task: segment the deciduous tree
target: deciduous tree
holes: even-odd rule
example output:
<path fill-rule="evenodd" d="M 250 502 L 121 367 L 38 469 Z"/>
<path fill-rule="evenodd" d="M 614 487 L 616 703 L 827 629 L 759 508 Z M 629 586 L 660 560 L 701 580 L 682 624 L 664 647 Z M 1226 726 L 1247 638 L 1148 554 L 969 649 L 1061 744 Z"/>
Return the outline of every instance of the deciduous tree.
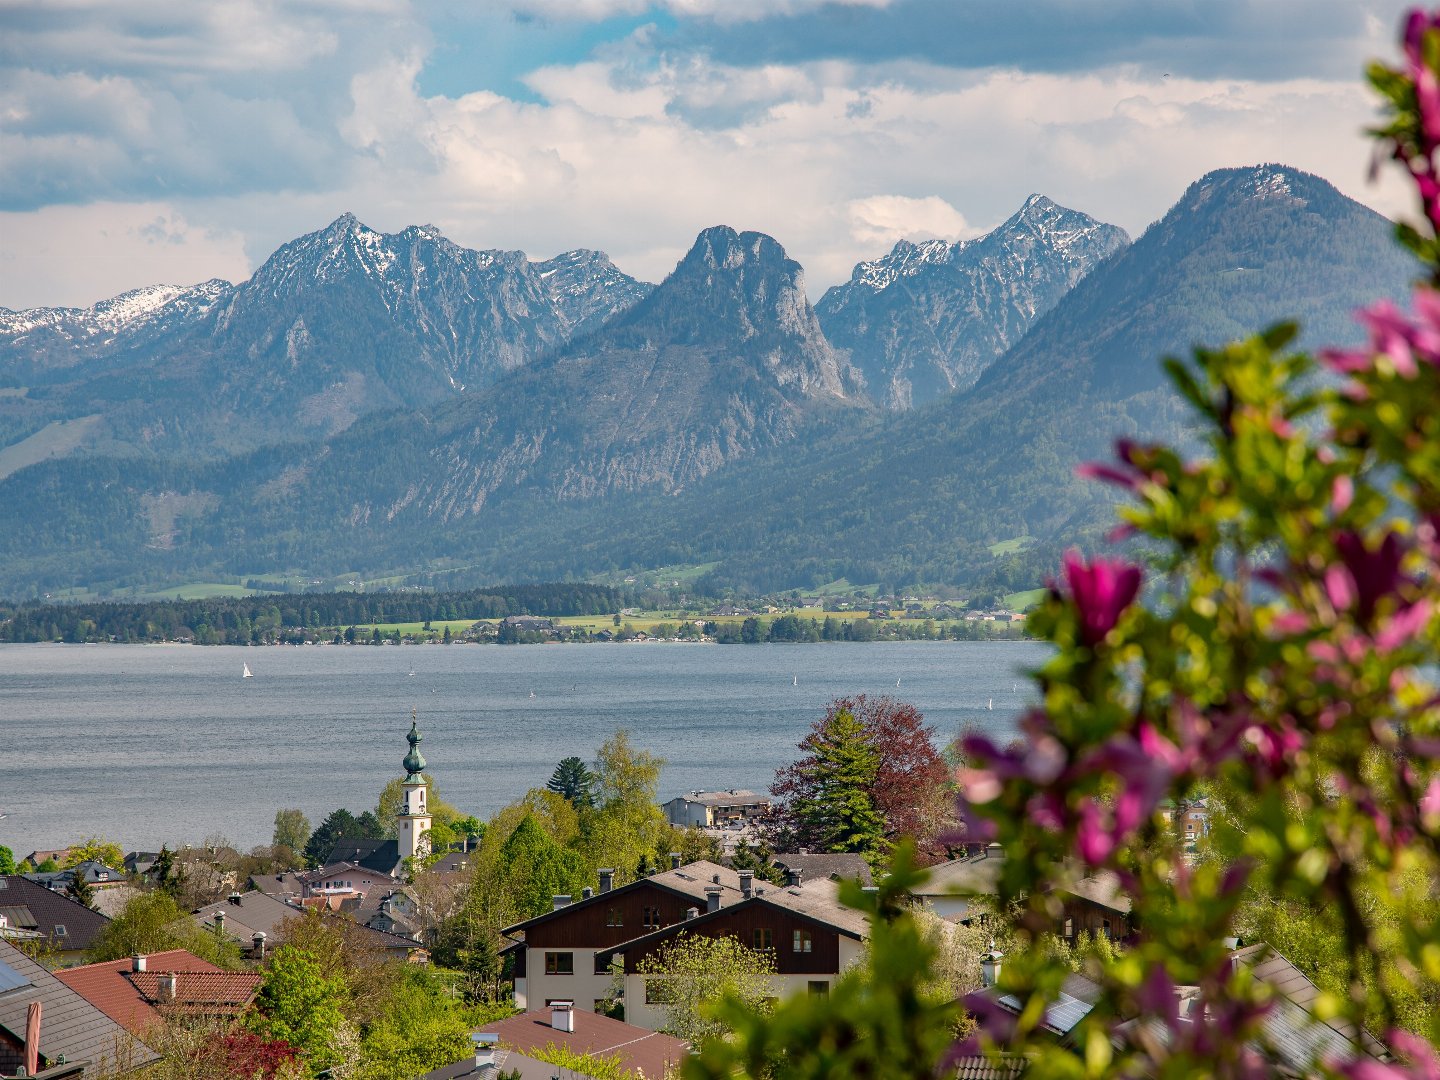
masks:
<path fill-rule="evenodd" d="M 299 853 L 303 851 L 310 837 L 312 826 L 301 809 L 280 809 L 276 812 L 272 837 L 272 846 L 287 848 L 294 852 Z"/>
<path fill-rule="evenodd" d="M 880 756 L 858 719 L 848 708 L 829 711 L 799 745 L 805 756 L 780 771 L 772 791 L 782 802 L 777 812 L 777 829 L 783 845 L 829 852 L 855 852 L 873 861 L 880 857 L 885 846 L 884 820 L 871 795 L 880 767 Z"/>
<path fill-rule="evenodd" d="M 647 980 L 647 1001 L 658 1003 L 665 1016 L 664 1031 L 697 1047 L 708 1041 L 730 1035 L 729 1025 L 711 1012 L 712 1004 L 728 998 L 755 1014 L 764 1015 L 776 992 L 776 968 L 772 953 L 749 948 L 734 937 L 683 932 L 640 962 L 638 970 Z"/>

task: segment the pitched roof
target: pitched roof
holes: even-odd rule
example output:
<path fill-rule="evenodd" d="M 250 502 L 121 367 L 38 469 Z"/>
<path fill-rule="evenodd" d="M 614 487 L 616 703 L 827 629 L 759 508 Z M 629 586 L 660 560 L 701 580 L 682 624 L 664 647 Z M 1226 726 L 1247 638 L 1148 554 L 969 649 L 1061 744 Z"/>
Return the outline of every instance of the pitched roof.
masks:
<path fill-rule="evenodd" d="M 178 1007 L 208 1011 L 238 1012 L 250 1003 L 258 989 L 262 976 L 256 972 L 228 972 L 182 948 L 151 954 L 145 958 L 146 972 L 135 972 L 132 958 L 82 966 L 57 972 L 57 978 L 131 1032 L 142 1035 L 147 1027 L 158 1020 L 160 1015 L 155 1006 L 162 1002 L 159 986 L 160 973 L 177 973 L 174 1003 Z"/>
<path fill-rule="evenodd" d="M 1028 1060 L 1020 1055 L 1001 1054 L 991 1057 L 979 1055 L 962 1058 L 955 1062 L 954 1080 L 1018 1080 L 1025 1072 L 1028 1066 Z"/>
<path fill-rule="evenodd" d="M 706 888 L 718 886 L 722 889 L 722 907 L 742 900 L 739 874 L 733 869 L 705 860 L 699 860 L 674 869 L 637 879 L 606 893 L 596 893 L 589 898 L 576 901 L 564 908 L 547 912 L 503 929 L 501 933 L 508 934 L 572 912 L 576 908 L 611 900 L 618 893 L 648 885 L 656 886 L 690 899 L 699 901 L 702 906 L 706 903 Z"/>
<path fill-rule="evenodd" d="M 931 896 L 968 893 L 991 896 L 996 888 L 996 882 L 1005 864 L 1003 850 L 997 844 L 979 854 L 966 856 L 948 861 L 929 868 L 927 882 L 916 891 L 918 896 Z"/>
<path fill-rule="evenodd" d="M 6 942 L 0 940 L 0 1028 L 16 1042 L 23 1044 L 29 1003 L 39 1001 L 42 1006 L 40 1053 L 44 1060 L 52 1062 L 62 1054 L 70 1062 L 88 1061 L 99 1067 L 118 1064 L 136 1066 L 156 1060 L 157 1056 L 111 1018 L 40 965 Z"/>
<path fill-rule="evenodd" d="M 1231 957 L 1256 979 L 1273 987 L 1296 1011 L 1285 1009 L 1274 1010 L 1276 1024 L 1266 1023 L 1267 1034 L 1273 1039 L 1282 1038 L 1296 1049 L 1308 1044 L 1325 1045 L 1333 1052 L 1339 1050 L 1352 1051 L 1357 1041 L 1366 1053 L 1380 1058 L 1389 1052 L 1384 1044 L 1364 1030 L 1340 1019 L 1321 1021 L 1314 1016 L 1313 1007 L 1320 990 L 1292 963 L 1264 942 L 1234 951 Z M 1322 1025 L 1328 1032 L 1314 1030 Z"/>
<path fill-rule="evenodd" d="M 619 1056 L 624 1069 L 643 1072 L 646 1077 L 664 1077 L 668 1067 L 679 1063 L 688 1051 L 687 1044 L 671 1036 L 637 1027 L 594 1012 L 574 1010 L 575 1032 L 565 1032 L 551 1027 L 552 1010 L 544 1008 L 487 1024 L 480 1031 L 498 1034 L 502 1045 L 522 1053 L 543 1048 L 548 1044 L 567 1047 L 577 1053 L 601 1056 Z"/>
<path fill-rule="evenodd" d="M 788 911 L 857 940 L 863 940 L 869 932 L 868 919 L 863 913 L 844 906 L 838 899 L 839 884 L 826 877 L 794 888 L 768 886 L 754 892 L 750 898 L 721 907 L 715 911 L 703 911 L 695 917 L 647 933 L 600 952 L 596 955 L 623 953 L 707 924 L 723 920 L 742 908 L 768 906 Z"/>
<path fill-rule="evenodd" d="M 799 870 L 802 875 L 802 881 L 814 878 L 859 878 L 864 885 L 872 884 L 871 869 L 862 856 L 852 853 L 786 853 L 772 856 L 771 864 L 786 870 Z"/>
<path fill-rule="evenodd" d="M 223 912 L 225 934 L 243 945 L 249 945 L 256 931 L 264 932 L 272 944 L 276 941 L 285 920 L 303 916 L 306 910 L 255 890 L 206 906 L 193 913 L 192 918 L 203 927 L 213 927 L 217 912 Z M 355 923 L 356 930 L 365 944 L 373 948 L 395 950 L 415 950 L 424 947 L 413 939 L 381 931 Z"/>
<path fill-rule="evenodd" d="M 0 876 L 0 908 L 28 911 L 30 918 L 24 922 L 11 918 L 12 925 L 40 931 L 52 946 L 67 950 L 83 950 L 89 948 L 95 938 L 109 921 L 105 916 L 61 893 L 55 892 L 22 875 Z"/>
<path fill-rule="evenodd" d="M 774 800 L 768 795 L 763 795 L 747 789 L 738 789 L 725 791 L 693 792 L 678 796 L 671 802 L 682 801 L 688 803 L 711 806 L 723 806 L 744 803 L 770 803 Z"/>
<path fill-rule="evenodd" d="M 400 866 L 402 861 L 399 850 L 399 842 L 395 839 L 364 839 L 342 838 L 336 842 L 326 861 L 327 865 L 340 862 L 351 862 L 372 871 L 391 874 Z"/>
<path fill-rule="evenodd" d="M 1083 899 L 1117 913 L 1128 915 L 1131 911 L 1131 898 L 1124 892 L 1118 875 L 1111 871 L 1101 871 L 1064 887 L 1058 887 L 1053 891 L 1070 895 Z"/>

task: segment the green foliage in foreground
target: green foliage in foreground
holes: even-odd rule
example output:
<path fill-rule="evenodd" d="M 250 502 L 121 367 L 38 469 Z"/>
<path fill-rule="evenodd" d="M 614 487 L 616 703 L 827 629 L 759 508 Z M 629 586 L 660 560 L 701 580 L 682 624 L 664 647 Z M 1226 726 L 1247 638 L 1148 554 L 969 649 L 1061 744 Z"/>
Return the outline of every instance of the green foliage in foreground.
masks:
<path fill-rule="evenodd" d="M 732 1040 L 707 1042 L 696 1055 L 686 1061 L 682 1074 L 688 1080 L 731 1080 L 738 1076 L 792 1080 L 832 1080 L 837 1077 L 907 1078 L 932 1076 L 952 1042 L 963 1015 L 952 994 L 929 992 L 935 953 L 918 921 L 905 912 L 907 894 L 924 880 L 924 873 L 914 868 L 912 847 L 904 843 L 897 848 L 887 876 L 876 893 L 866 894 L 855 881 L 842 885 L 841 901 L 871 916 L 869 964 L 840 978 L 827 997 L 793 996 L 780 1002 L 769 1014 L 731 996 L 713 1010 L 716 1021 L 734 1031 Z"/>

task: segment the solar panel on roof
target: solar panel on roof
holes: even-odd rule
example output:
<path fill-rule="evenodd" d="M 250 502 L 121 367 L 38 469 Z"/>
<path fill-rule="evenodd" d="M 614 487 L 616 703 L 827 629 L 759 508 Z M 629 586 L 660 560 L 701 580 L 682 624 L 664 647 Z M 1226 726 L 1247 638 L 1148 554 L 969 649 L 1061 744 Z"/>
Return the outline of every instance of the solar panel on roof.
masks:
<path fill-rule="evenodd" d="M 1060 1033 L 1069 1033 L 1091 1010 L 1092 1006 L 1061 991 L 1057 999 L 1047 1010 L 1046 1023 Z"/>
<path fill-rule="evenodd" d="M 0 960 L 0 993 L 30 985 L 30 981 L 24 976 L 4 962 Z"/>

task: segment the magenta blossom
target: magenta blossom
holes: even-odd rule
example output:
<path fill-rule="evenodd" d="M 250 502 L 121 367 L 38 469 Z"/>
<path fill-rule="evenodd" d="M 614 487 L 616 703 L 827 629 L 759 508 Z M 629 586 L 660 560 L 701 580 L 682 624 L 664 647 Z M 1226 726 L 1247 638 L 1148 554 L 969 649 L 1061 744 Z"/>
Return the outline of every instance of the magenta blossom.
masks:
<path fill-rule="evenodd" d="M 1399 537 L 1393 533 L 1388 533 L 1377 548 L 1371 550 L 1357 533 L 1347 531 L 1335 537 L 1342 564 L 1332 566 L 1325 572 L 1325 585 L 1332 604 L 1341 611 L 1354 608 L 1357 621 L 1367 626 L 1372 621 L 1379 599 L 1394 593 L 1409 580 L 1400 573 L 1404 554 Z"/>
<path fill-rule="evenodd" d="M 1097 557 L 1088 566 L 1075 551 L 1065 553 L 1063 564 L 1064 573 L 1080 617 L 1081 637 L 1092 648 L 1103 640 L 1138 594 L 1142 579 L 1141 569 L 1120 560 L 1110 560 Z"/>

